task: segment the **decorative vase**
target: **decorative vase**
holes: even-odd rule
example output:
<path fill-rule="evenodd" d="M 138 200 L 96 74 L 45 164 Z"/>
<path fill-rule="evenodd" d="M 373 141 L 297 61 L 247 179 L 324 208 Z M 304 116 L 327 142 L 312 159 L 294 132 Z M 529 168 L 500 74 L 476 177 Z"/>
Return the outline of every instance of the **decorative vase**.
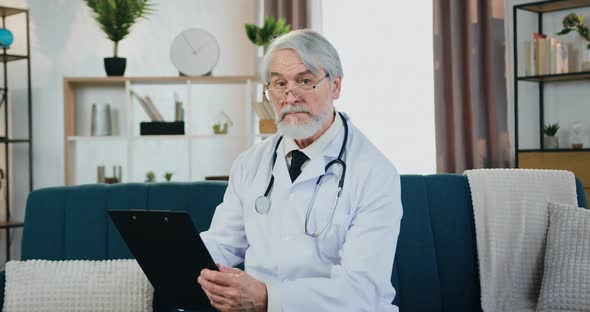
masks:
<path fill-rule="evenodd" d="M 559 147 L 559 143 L 558 138 L 557 136 L 545 136 L 544 139 L 544 148 L 547 149 L 556 149 Z"/>
<path fill-rule="evenodd" d="M 125 72 L 126 66 L 126 58 L 112 57 L 106 57 L 108 58 L 104 58 L 104 62 L 105 70 L 107 74 L 107 76 L 123 76 Z"/>
<path fill-rule="evenodd" d="M 108 136 L 112 135 L 112 125 L 110 105 L 108 104 L 93 104 L 91 112 L 91 136 Z"/>
<path fill-rule="evenodd" d="M 5 48 L 9 48 L 13 41 L 13 35 L 8 29 L 4 28 L 0 28 L 0 47 Z"/>
<path fill-rule="evenodd" d="M 587 49 L 587 47 L 584 53 L 583 52 L 584 58 L 581 66 L 582 71 L 590 71 L 590 49 Z"/>
<path fill-rule="evenodd" d="M 572 31 L 565 36 L 564 41 L 567 45 L 568 49 L 568 72 L 579 72 L 584 70 L 585 62 L 589 61 L 588 60 L 588 54 L 587 43 L 584 38 L 579 35 L 576 31 Z"/>

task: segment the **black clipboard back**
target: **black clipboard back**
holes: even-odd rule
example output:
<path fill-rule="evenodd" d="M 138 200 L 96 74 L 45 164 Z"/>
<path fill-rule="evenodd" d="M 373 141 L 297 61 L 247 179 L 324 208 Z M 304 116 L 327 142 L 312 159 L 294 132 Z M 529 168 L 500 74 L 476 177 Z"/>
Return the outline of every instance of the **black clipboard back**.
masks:
<path fill-rule="evenodd" d="M 206 307 L 210 307 L 209 301 L 197 280 L 201 270 L 205 268 L 217 270 L 216 266 L 199 235 L 188 213 L 175 211 L 135 210 L 109 210 L 108 213 L 135 258 L 156 291 L 162 302 L 168 306 L 181 309 L 190 309 Z"/>

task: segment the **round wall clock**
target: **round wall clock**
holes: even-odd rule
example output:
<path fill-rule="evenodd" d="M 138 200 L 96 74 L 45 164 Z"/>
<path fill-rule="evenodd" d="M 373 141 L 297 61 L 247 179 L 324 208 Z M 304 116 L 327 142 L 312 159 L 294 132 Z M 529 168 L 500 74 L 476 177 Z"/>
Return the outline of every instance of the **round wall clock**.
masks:
<path fill-rule="evenodd" d="M 219 58 L 219 54 L 220 50 L 217 41 L 213 35 L 202 29 L 196 28 L 192 28 L 183 31 L 173 40 L 170 51 L 171 61 L 179 71 L 181 75 L 192 76 L 210 75 Z"/>

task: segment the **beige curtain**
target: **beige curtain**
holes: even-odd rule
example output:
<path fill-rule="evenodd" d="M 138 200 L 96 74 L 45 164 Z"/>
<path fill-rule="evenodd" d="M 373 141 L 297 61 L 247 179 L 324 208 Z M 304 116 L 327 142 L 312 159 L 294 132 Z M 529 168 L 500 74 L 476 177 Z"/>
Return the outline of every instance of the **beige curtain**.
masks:
<path fill-rule="evenodd" d="M 435 112 L 436 134 L 437 172 L 461 173 L 466 169 L 510 167 L 514 164 L 509 141 L 505 70 L 504 5 L 504 0 L 434 0 L 434 59 L 435 81 Z"/>
<path fill-rule="evenodd" d="M 290 24 L 293 30 L 298 29 L 302 29 L 308 27 L 307 12 L 307 0 L 264 0 L 264 12 L 265 16 L 272 16 L 276 18 L 285 18 L 288 24 Z"/>

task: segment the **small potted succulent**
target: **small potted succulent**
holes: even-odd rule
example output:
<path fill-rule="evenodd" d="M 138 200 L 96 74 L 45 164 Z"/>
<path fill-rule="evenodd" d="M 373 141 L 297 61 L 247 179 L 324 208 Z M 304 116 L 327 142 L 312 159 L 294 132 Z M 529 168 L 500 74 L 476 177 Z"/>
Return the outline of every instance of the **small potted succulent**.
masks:
<path fill-rule="evenodd" d="M 146 173 L 146 177 L 145 182 L 156 182 L 155 173 L 153 171 L 149 171 Z"/>
<path fill-rule="evenodd" d="M 123 76 L 126 68 L 126 58 L 122 58 L 118 57 L 118 43 L 128 35 L 131 27 L 141 18 L 145 18 L 154 11 L 151 0 L 84 0 L 93 13 L 94 18 L 108 38 L 114 43 L 114 57 L 104 57 L 104 65 L 107 76 Z"/>
<path fill-rule="evenodd" d="M 559 145 L 558 137 L 556 135 L 560 127 L 558 122 L 553 124 L 548 124 L 543 127 L 543 131 L 545 135 L 544 140 L 544 148 L 547 149 L 557 149 Z"/>

